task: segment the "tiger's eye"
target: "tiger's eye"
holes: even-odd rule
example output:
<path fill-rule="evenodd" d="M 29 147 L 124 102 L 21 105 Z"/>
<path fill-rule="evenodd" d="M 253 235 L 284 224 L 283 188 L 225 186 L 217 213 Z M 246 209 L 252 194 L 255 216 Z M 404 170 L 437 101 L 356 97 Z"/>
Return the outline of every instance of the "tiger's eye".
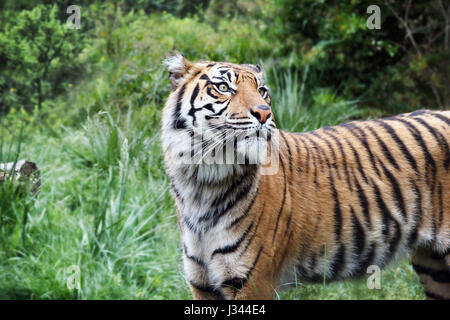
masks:
<path fill-rule="evenodd" d="M 223 92 L 227 92 L 229 90 L 229 86 L 225 83 L 221 83 L 217 86 L 219 90 Z"/>
<path fill-rule="evenodd" d="M 266 94 L 266 91 L 268 91 L 264 88 L 262 87 L 258 89 L 258 90 L 262 97 L 263 95 L 263 98 Z"/>

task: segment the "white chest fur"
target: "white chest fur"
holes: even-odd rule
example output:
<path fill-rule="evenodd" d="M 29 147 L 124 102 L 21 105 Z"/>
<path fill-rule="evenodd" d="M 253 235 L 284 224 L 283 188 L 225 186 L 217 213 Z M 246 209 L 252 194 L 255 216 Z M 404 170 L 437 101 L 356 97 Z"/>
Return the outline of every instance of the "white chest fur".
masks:
<path fill-rule="evenodd" d="M 246 176 L 241 180 L 211 186 L 199 185 L 176 176 L 172 180 L 177 199 L 177 203 L 180 213 L 180 222 L 184 252 L 184 267 L 189 281 L 202 285 L 220 286 L 225 279 L 245 277 L 248 268 L 248 262 L 244 251 L 250 237 L 243 237 L 244 233 L 252 232 L 250 222 L 245 221 L 233 225 L 234 221 L 248 213 L 249 208 L 256 194 L 259 182 L 258 175 Z M 242 193 L 243 188 L 247 192 Z"/>

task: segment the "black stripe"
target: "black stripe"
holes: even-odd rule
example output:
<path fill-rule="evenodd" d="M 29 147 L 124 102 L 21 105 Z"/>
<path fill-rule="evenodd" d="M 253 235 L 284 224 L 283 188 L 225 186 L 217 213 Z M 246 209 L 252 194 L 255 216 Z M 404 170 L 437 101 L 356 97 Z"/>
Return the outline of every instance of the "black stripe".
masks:
<path fill-rule="evenodd" d="M 177 96 L 177 101 L 175 110 L 173 116 L 174 120 L 173 121 L 173 128 L 176 129 L 185 129 L 186 127 L 186 120 L 182 118 L 181 117 L 181 112 L 182 100 L 185 92 L 186 84 L 184 84 L 180 89 Z"/>
<path fill-rule="evenodd" d="M 432 127 L 425 121 L 421 118 L 411 118 L 414 120 L 420 123 L 427 128 L 427 129 L 435 138 L 437 142 L 441 149 L 444 153 L 445 155 L 444 166 L 448 171 L 450 164 L 450 148 L 445 138 L 440 132 Z"/>
<path fill-rule="evenodd" d="M 397 170 L 401 170 L 395 159 L 395 158 L 392 154 L 389 149 L 386 145 L 373 128 L 369 127 L 368 128 L 368 129 L 376 139 L 381 148 L 382 151 L 385 156 L 389 161 Z"/>
<path fill-rule="evenodd" d="M 336 238 L 337 242 L 339 242 L 341 237 L 342 219 L 342 215 L 338 194 L 335 186 L 334 179 L 331 173 L 330 172 L 329 179 L 330 185 L 334 202 L 334 211 L 335 227 L 335 231 L 334 231 Z"/>
<path fill-rule="evenodd" d="M 385 237 L 385 242 L 388 242 L 389 228 L 390 213 L 383 199 L 382 198 L 380 191 L 377 185 L 373 182 L 373 187 L 375 195 L 375 199 L 379 210 L 381 214 L 382 221 L 382 225 L 380 227 L 382 228 L 382 232 Z"/>
<path fill-rule="evenodd" d="M 444 122 L 448 125 L 450 125 L 450 119 L 443 115 L 439 113 L 435 112 L 429 112 L 428 114 L 432 115 Z"/>
<path fill-rule="evenodd" d="M 295 148 L 296 154 L 298 159 L 300 159 L 301 153 L 300 154 L 300 149 L 299 142 L 296 135 L 291 135 L 291 137 L 294 141 Z M 300 173 L 301 173 L 300 168 L 299 170 L 296 166 L 297 171 Z M 307 167 L 307 164 L 306 165 Z"/>
<path fill-rule="evenodd" d="M 243 278 L 239 278 L 235 277 L 225 280 L 222 284 L 222 286 L 231 287 L 236 288 L 234 289 L 240 290 L 244 286 L 248 279 L 251 273 L 255 267 L 258 261 L 260 256 L 263 249 L 263 246 L 261 246 L 251 267 L 247 270 L 246 274 Z"/>
<path fill-rule="evenodd" d="M 414 125 L 407 121 L 403 119 L 396 119 L 405 124 L 410 133 L 411 133 L 422 149 L 425 157 L 426 174 L 425 172 L 427 182 L 430 183 L 428 168 L 429 164 L 431 167 L 432 174 L 431 189 L 431 194 L 434 194 L 436 183 L 436 179 L 437 169 L 436 164 L 432 156 L 429 151 L 427 146 L 420 132 Z M 434 239 L 436 233 L 436 222 L 434 218 L 430 221 L 432 222 L 431 230 Z M 434 198 L 432 195 L 430 198 L 431 206 L 434 207 Z"/>
<path fill-rule="evenodd" d="M 198 95 L 199 91 L 199 85 L 198 82 L 194 89 L 192 94 L 190 100 L 191 107 L 188 113 L 188 115 L 189 115 L 193 117 L 193 125 L 195 124 L 196 118 L 195 113 L 203 108 L 195 108 L 194 104 L 195 100 Z"/>
<path fill-rule="evenodd" d="M 311 150 L 309 145 L 306 143 L 304 139 L 302 139 L 303 144 L 304 142 L 305 147 L 308 151 L 308 158 L 311 154 L 312 164 L 313 169 L 314 167 L 314 171 L 313 180 L 314 184 L 317 184 L 317 166 L 315 153 L 313 152 L 314 148 L 313 146 L 312 150 Z M 310 141 L 305 135 L 301 134 L 298 135 L 305 137 L 304 138 L 309 141 Z"/>
<path fill-rule="evenodd" d="M 224 205 L 209 211 L 204 215 L 199 218 L 199 221 L 206 221 L 210 219 L 213 219 L 205 229 L 208 230 L 217 224 L 220 219 L 238 202 L 247 195 L 251 188 L 253 184 L 253 179 L 248 179 L 250 180 L 243 184 L 240 189 L 236 191 L 236 197 L 228 202 L 225 207 Z"/>
<path fill-rule="evenodd" d="M 444 269 L 445 270 L 436 270 L 423 266 L 416 264 L 412 264 L 414 270 L 419 274 L 425 274 L 431 277 L 434 281 L 442 283 L 446 283 L 450 282 L 450 272 Z"/>
<path fill-rule="evenodd" d="M 371 243 L 368 247 L 365 257 L 360 263 L 360 268 L 358 273 L 356 274 L 359 275 L 366 275 L 367 273 L 367 268 L 371 265 L 373 264 L 373 259 L 375 258 L 376 246 L 375 244 Z"/>
<path fill-rule="evenodd" d="M 332 138 L 337 144 L 341 154 L 341 158 L 344 166 L 345 174 L 348 186 L 350 191 L 353 191 L 353 187 L 351 183 L 350 176 L 347 163 L 347 158 L 342 144 L 336 136 L 332 133 L 330 131 L 336 132 L 337 131 L 329 127 L 325 127 L 324 130 L 325 134 L 326 134 Z"/>
<path fill-rule="evenodd" d="M 210 111 L 215 112 L 214 108 L 213 107 L 212 103 L 209 103 L 205 104 L 205 105 L 201 107 L 201 109 L 206 109 Z M 198 109 L 196 110 L 200 110 L 200 108 Z"/>
<path fill-rule="evenodd" d="M 429 113 L 428 112 L 426 109 L 420 109 L 422 110 L 418 110 L 410 113 L 409 115 L 414 117 L 415 116 L 425 115 Z"/>
<path fill-rule="evenodd" d="M 293 136 L 295 140 L 300 139 L 304 147 L 306 153 L 305 168 L 305 172 L 309 172 L 309 164 L 310 154 L 309 149 L 306 144 L 302 137 L 298 134 L 294 134 L 291 136 Z M 298 147 L 298 141 L 297 144 L 297 152 L 300 158 L 301 153 Z"/>
<path fill-rule="evenodd" d="M 195 256 L 190 255 L 187 253 L 187 249 L 185 245 L 183 245 L 185 254 L 186 257 L 199 265 L 204 268 L 206 268 L 206 264 L 199 258 Z"/>
<path fill-rule="evenodd" d="M 308 274 L 313 274 L 312 279 L 315 283 L 316 282 L 320 281 L 321 278 L 317 276 L 314 272 L 314 271 L 316 267 L 317 261 L 316 252 L 315 254 L 314 252 L 310 254 L 308 258 L 308 265 L 307 265 L 309 268 Z M 322 279 L 323 281 L 323 276 Z"/>
<path fill-rule="evenodd" d="M 190 103 L 192 107 L 194 107 L 194 103 L 196 98 L 197 98 L 199 91 L 199 84 L 197 83 L 195 87 L 191 96 Z"/>
<path fill-rule="evenodd" d="M 390 182 L 393 190 L 393 194 L 395 195 L 395 199 L 397 203 L 399 209 L 406 223 L 408 220 L 405 203 L 400 186 L 400 185 L 397 180 L 394 176 L 386 167 L 380 159 L 379 162 L 384 172 L 384 173 Z"/>
<path fill-rule="evenodd" d="M 426 161 L 426 165 L 431 165 L 432 169 L 433 176 L 433 180 L 431 190 L 434 191 L 434 187 L 436 178 L 436 174 L 437 170 L 436 164 L 432 156 L 429 151 L 425 141 L 422 136 L 421 133 L 414 125 L 407 121 L 399 118 L 397 120 L 405 124 L 410 132 L 421 147 L 424 153 Z"/>
<path fill-rule="evenodd" d="M 187 216 L 183 216 L 183 220 L 184 224 L 188 227 L 188 229 L 195 232 L 196 230 L 195 226 L 190 220 Z"/>
<path fill-rule="evenodd" d="M 211 81 L 209 77 L 205 74 L 203 74 L 199 79 L 208 81 L 207 82 L 207 84 L 211 83 Z"/>
<path fill-rule="evenodd" d="M 353 146 L 347 138 L 344 138 L 347 144 L 350 148 L 351 149 L 357 164 L 358 171 L 359 171 L 364 181 L 368 184 L 368 179 L 362 167 L 361 161 L 359 156 L 357 152 Z"/>
<path fill-rule="evenodd" d="M 378 176 L 380 176 L 380 173 L 376 165 L 375 157 L 374 156 L 372 152 L 368 143 L 366 133 L 359 127 L 354 123 L 353 122 L 347 124 L 341 125 L 346 129 L 359 140 L 366 150 L 369 156 L 370 161 L 373 168 Z M 359 133 L 360 134 L 355 133 L 354 130 L 358 131 Z"/>
<path fill-rule="evenodd" d="M 258 229 L 263 216 L 265 211 L 264 212 L 264 207 L 258 219 L 258 221 L 255 227 L 252 235 L 249 239 L 244 248 L 239 254 L 239 258 L 246 252 L 253 240 L 258 233 Z"/>
<path fill-rule="evenodd" d="M 416 160 L 411 154 L 408 149 L 403 142 L 398 136 L 395 131 L 390 125 L 385 122 L 381 120 L 372 120 L 375 122 L 381 125 L 389 134 L 399 147 L 402 152 L 411 165 L 415 170 L 417 173 L 418 169 L 416 161 Z"/>
<path fill-rule="evenodd" d="M 228 121 L 227 124 L 230 125 L 253 125 L 254 123 L 250 121 L 241 121 L 243 122 L 235 121 Z"/>
<path fill-rule="evenodd" d="M 238 113 L 232 113 L 230 117 L 228 118 L 230 119 L 234 119 L 232 120 L 237 119 L 248 119 L 246 120 L 250 119 L 250 118 L 246 116 L 238 117 L 234 116 L 240 114 Z"/>
<path fill-rule="evenodd" d="M 385 261 L 389 260 L 395 252 L 398 246 L 399 242 L 401 238 L 401 229 L 400 225 L 397 220 L 393 218 L 386 204 L 383 199 L 380 191 L 377 185 L 372 181 L 372 185 L 375 193 L 375 198 L 382 217 L 383 222 L 381 227 L 386 226 L 382 230 L 385 237 L 385 242 L 390 244 L 387 253 L 387 257 L 383 260 Z M 389 226 L 391 220 L 394 224 L 394 230 L 392 231 L 393 235 L 392 239 L 388 239 L 389 231 Z"/>
<path fill-rule="evenodd" d="M 222 115 L 225 110 L 227 109 L 229 104 L 230 104 L 231 100 L 228 100 L 228 102 L 225 107 L 224 107 L 221 109 L 216 113 L 211 116 L 218 116 Z"/>
<path fill-rule="evenodd" d="M 443 218 L 443 209 L 444 211 L 443 204 L 443 198 L 442 185 L 443 184 L 439 183 L 438 188 L 438 194 L 439 210 L 439 214 L 438 229 L 442 226 Z"/>
<path fill-rule="evenodd" d="M 207 90 L 207 94 L 213 98 L 216 99 L 220 98 L 219 97 L 213 94 L 212 91 L 211 87 L 208 87 Z"/>
<path fill-rule="evenodd" d="M 313 131 L 310 133 L 319 139 L 325 142 L 330 150 L 331 150 L 332 156 L 332 160 L 333 160 L 332 164 L 329 163 L 327 158 L 326 158 L 328 166 L 334 168 L 337 174 L 338 179 L 340 179 L 340 173 L 337 166 L 337 159 L 335 151 L 330 142 L 315 131 Z"/>
<path fill-rule="evenodd" d="M 286 222 L 286 225 L 285 230 L 282 241 L 283 241 L 286 236 L 287 236 L 289 229 L 292 219 L 293 212 L 291 211 L 293 210 L 291 210 L 288 218 Z M 291 231 L 292 233 L 292 230 Z"/>
<path fill-rule="evenodd" d="M 312 143 L 315 150 L 317 150 L 319 159 L 319 162 L 321 166 L 321 168 L 323 168 L 324 162 L 324 160 L 329 170 L 331 171 L 331 165 L 328 159 L 326 154 L 321 147 L 314 139 L 307 135 L 305 135 L 305 138 Z M 315 136 L 314 132 L 308 132 L 313 136 Z M 323 155 L 323 159 L 322 157 Z"/>
<path fill-rule="evenodd" d="M 290 147 L 287 141 L 283 131 L 280 130 L 280 134 L 287 148 L 289 164 L 289 169 L 291 177 L 292 179 L 292 155 Z M 293 183 L 292 182 L 290 178 L 289 184 Z"/>
<path fill-rule="evenodd" d="M 215 288 L 211 286 L 204 286 L 194 283 L 196 282 L 190 281 L 190 284 L 194 287 L 199 290 L 213 294 L 217 296 L 218 296 L 219 299 L 224 300 L 225 298 L 223 294 L 220 290 Z"/>
<path fill-rule="evenodd" d="M 337 278 L 345 265 L 345 246 L 342 244 L 341 244 L 336 254 L 335 255 L 331 265 L 331 270 L 333 270 L 333 275 L 332 279 L 335 278 Z"/>
<path fill-rule="evenodd" d="M 352 206 L 350 208 L 352 216 L 353 236 L 353 243 L 356 249 L 356 253 L 357 253 L 359 257 L 363 251 L 365 244 L 365 233 L 358 219 Z"/>
<path fill-rule="evenodd" d="M 316 263 L 315 259 L 315 255 L 314 253 L 310 253 L 306 258 L 304 258 L 308 253 L 310 250 L 310 246 L 311 248 L 312 241 L 309 241 L 302 246 L 301 249 L 299 256 L 299 261 L 306 261 L 306 263 L 304 263 L 308 269 L 309 270 L 314 270 L 315 263 Z M 320 214 L 320 211 L 316 218 L 316 222 L 312 234 L 311 239 L 315 239 L 319 228 L 321 212 Z M 304 267 L 302 267 L 299 263 L 298 267 L 302 269 L 301 273 L 306 275 L 310 275 L 309 274 Z M 313 259 L 313 261 L 309 260 Z M 312 267 L 311 265 L 312 262 Z"/>
<path fill-rule="evenodd" d="M 229 230 L 235 225 L 241 221 L 248 213 L 251 209 L 257 197 L 259 188 L 259 184 L 256 190 L 254 198 L 253 196 L 249 204 L 242 214 L 243 215 L 241 215 L 233 220 L 227 228 L 227 230 Z"/>
<path fill-rule="evenodd" d="M 408 241 L 407 239 L 408 247 L 412 248 L 418 236 L 418 230 L 422 222 L 422 196 L 421 192 L 416 183 L 414 180 L 411 180 L 410 183 L 412 186 L 414 190 L 413 190 L 416 196 L 415 203 L 415 208 L 414 217 L 415 223 L 410 232 L 408 236 Z"/>
<path fill-rule="evenodd" d="M 248 193 L 253 185 L 254 179 L 253 181 L 253 177 L 250 181 L 240 188 L 237 192 L 237 197 L 233 200 L 229 202 L 227 206 L 213 215 L 213 220 L 209 226 L 208 225 L 208 229 L 216 225 L 220 219 L 226 213 L 238 202 L 243 198 L 248 195 Z"/>
<path fill-rule="evenodd" d="M 244 239 L 245 239 L 253 225 L 253 222 L 251 222 L 247 229 L 244 232 L 238 240 L 234 243 L 221 248 L 215 249 L 212 254 L 211 257 L 212 258 L 217 254 L 227 254 L 232 253 L 237 250 L 240 245 Z"/>
<path fill-rule="evenodd" d="M 275 225 L 275 227 L 272 240 L 272 244 L 273 244 L 276 236 L 276 234 L 278 227 L 280 218 L 284 207 L 287 189 L 287 182 L 284 164 L 281 157 L 281 153 L 279 156 L 279 160 L 281 164 L 283 172 L 284 182 L 284 186 L 282 199 L 279 211 L 277 217 Z"/>
<path fill-rule="evenodd" d="M 228 201 L 232 193 L 238 195 L 238 192 L 235 191 L 239 188 L 242 188 L 248 184 L 248 180 L 253 180 L 253 174 L 254 174 L 253 170 L 248 170 L 245 174 L 241 176 L 236 178 L 233 184 L 229 185 L 227 189 L 215 198 L 211 205 L 211 207 L 216 207 L 222 205 L 227 199 Z M 200 218 L 200 220 L 208 219 L 208 217 L 204 218 Z"/>
<path fill-rule="evenodd" d="M 446 255 L 450 254 L 450 248 L 449 248 L 445 251 L 440 253 L 435 251 L 432 251 L 428 253 L 430 258 L 437 260 L 442 260 Z"/>
<path fill-rule="evenodd" d="M 230 287 L 239 290 L 243 287 L 247 279 L 243 278 L 234 277 L 226 280 L 222 283 L 222 287 Z"/>
<path fill-rule="evenodd" d="M 368 199 L 365 193 L 356 177 L 357 176 L 354 176 L 354 180 L 357 191 L 359 201 L 363 214 L 365 218 L 365 223 L 366 223 L 369 230 L 371 229 L 371 224 L 370 215 L 369 204 Z"/>
<path fill-rule="evenodd" d="M 175 186 L 173 182 L 172 181 L 171 184 L 171 188 L 172 190 L 175 194 L 176 198 L 178 198 L 183 205 L 184 201 L 184 200 L 177 188 Z M 171 180 L 173 181 L 173 179 Z"/>
<path fill-rule="evenodd" d="M 319 160 L 316 161 L 316 155 L 314 151 L 316 150 L 313 145 L 313 147 L 311 152 L 312 156 L 314 172 L 313 181 L 315 185 L 317 185 L 318 169 L 318 163 L 316 163 L 321 161 Z"/>

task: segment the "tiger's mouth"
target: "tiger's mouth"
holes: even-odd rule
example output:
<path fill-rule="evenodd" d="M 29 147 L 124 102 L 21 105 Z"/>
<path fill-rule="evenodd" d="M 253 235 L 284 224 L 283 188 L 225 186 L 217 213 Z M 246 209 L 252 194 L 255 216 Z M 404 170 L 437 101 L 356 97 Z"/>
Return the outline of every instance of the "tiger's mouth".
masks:
<path fill-rule="evenodd" d="M 267 155 L 268 147 L 271 140 L 273 128 L 265 126 L 254 125 L 248 126 L 240 126 L 230 125 L 225 123 L 219 127 L 213 127 L 217 130 L 213 133 L 207 130 L 201 138 L 201 151 L 197 150 L 193 153 L 199 155 L 194 163 L 221 164 L 261 164 Z M 199 145 L 200 139 L 192 145 Z"/>

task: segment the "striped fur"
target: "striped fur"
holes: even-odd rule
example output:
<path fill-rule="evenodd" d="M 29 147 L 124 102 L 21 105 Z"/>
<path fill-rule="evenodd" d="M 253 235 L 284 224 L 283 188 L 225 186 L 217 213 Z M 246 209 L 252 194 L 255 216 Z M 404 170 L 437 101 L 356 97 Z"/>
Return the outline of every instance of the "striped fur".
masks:
<path fill-rule="evenodd" d="M 183 244 L 183 258 L 186 275 L 196 299 L 272 299 L 278 286 L 295 278 L 311 282 L 337 280 L 365 275 L 370 264 L 382 267 L 406 254 L 412 253 L 412 262 L 428 298 L 450 298 L 450 112 L 424 110 L 378 120 L 358 121 L 303 133 L 291 133 L 275 129 L 273 115 L 262 125 L 249 111 L 257 105 L 270 106 L 270 99 L 265 88 L 260 67 L 203 61 L 192 64 L 180 55 L 167 61 L 173 87 L 164 110 L 162 139 L 167 172 L 171 180 L 173 194 L 176 202 Z M 213 124 L 219 130 L 207 139 L 220 141 L 222 132 L 241 132 L 262 131 L 271 149 L 276 141 L 279 152 L 277 174 L 262 174 L 264 164 L 185 164 L 177 162 L 177 157 L 190 152 L 192 138 L 201 122 L 206 126 Z M 215 81 L 227 82 L 228 92 L 220 92 Z"/>

